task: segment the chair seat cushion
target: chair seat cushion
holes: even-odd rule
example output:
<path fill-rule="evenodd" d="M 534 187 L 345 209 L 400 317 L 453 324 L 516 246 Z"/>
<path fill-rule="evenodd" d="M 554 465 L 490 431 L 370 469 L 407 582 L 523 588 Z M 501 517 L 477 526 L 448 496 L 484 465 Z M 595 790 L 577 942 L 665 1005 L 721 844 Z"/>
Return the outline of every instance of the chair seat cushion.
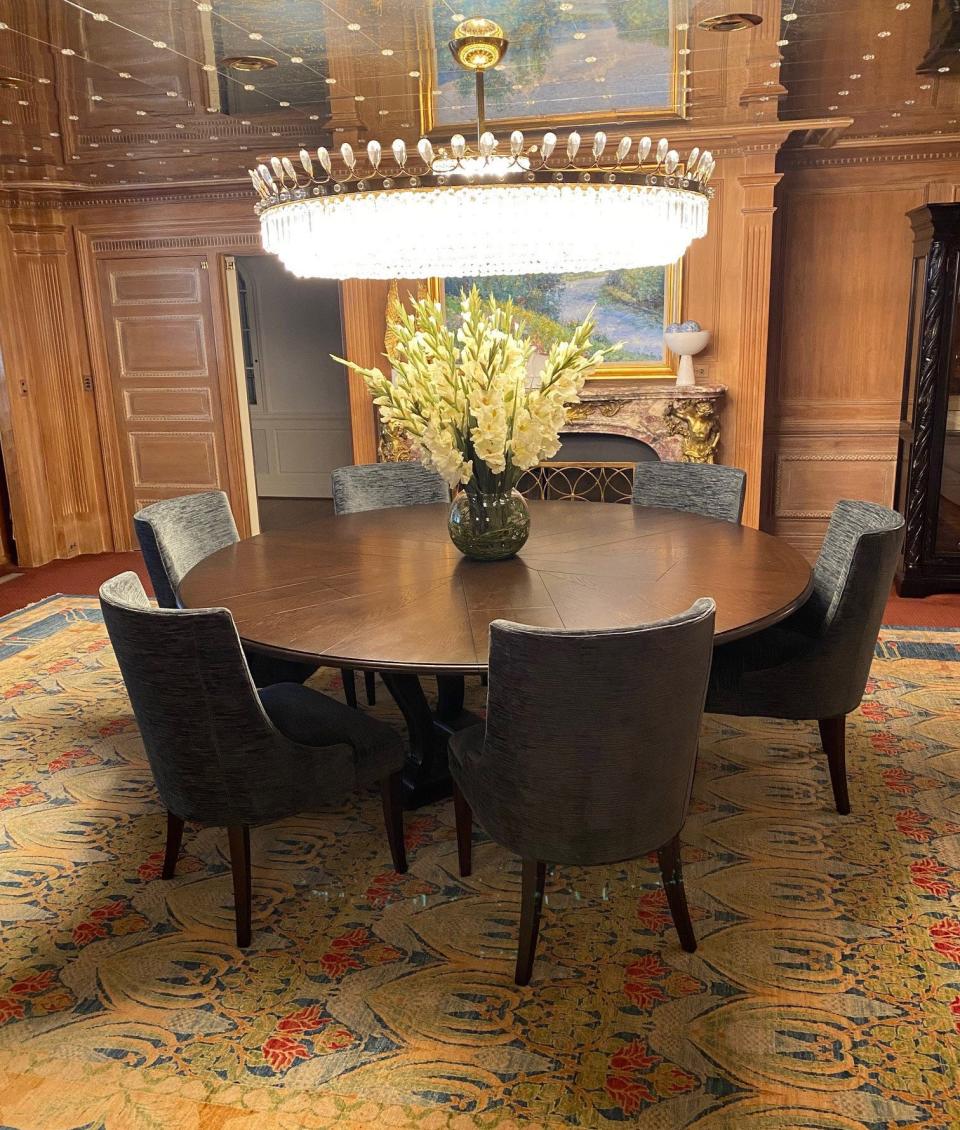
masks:
<path fill-rule="evenodd" d="M 750 716 L 795 717 L 798 709 L 793 705 L 787 706 L 785 700 L 802 699 L 809 690 L 797 685 L 796 665 L 814 652 L 817 640 L 798 628 L 791 619 L 748 637 L 715 648 L 705 708 L 706 712 Z"/>
<path fill-rule="evenodd" d="M 289 740 L 304 746 L 319 747 L 345 743 L 351 746 L 356 756 L 356 776 L 358 785 L 369 785 L 399 770 L 404 764 L 404 749 L 401 737 L 390 725 L 370 717 L 310 688 L 294 683 L 281 683 L 260 689 L 258 693 L 268 716 L 276 728 Z"/>

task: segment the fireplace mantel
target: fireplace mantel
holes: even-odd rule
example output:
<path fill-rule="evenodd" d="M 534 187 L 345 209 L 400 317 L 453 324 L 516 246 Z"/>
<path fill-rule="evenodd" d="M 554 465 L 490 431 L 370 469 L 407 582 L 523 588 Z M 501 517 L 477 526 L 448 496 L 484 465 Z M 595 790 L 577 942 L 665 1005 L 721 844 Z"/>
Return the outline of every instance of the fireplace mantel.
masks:
<path fill-rule="evenodd" d="M 678 387 L 673 380 L 602 381 L 587 381 L 580 395 L 580 403 L 570 407 L 563 433 L 585 433 L 621 435 L 644 442 L 654 449 L 663 460 L 705 463 L 715 463 L 720 439 L 719 406 L 725 391 L 725 386 L 704 386 Z"/>

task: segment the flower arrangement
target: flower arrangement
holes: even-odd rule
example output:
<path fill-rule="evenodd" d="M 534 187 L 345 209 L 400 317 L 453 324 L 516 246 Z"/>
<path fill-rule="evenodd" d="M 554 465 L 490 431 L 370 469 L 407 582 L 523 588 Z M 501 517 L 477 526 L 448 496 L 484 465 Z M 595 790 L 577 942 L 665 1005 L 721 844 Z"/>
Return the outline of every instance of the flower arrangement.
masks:
<path fill-rule="evenodd" d="M 590 351 L 590 336 L 595 324 L 589 314 L 569 339 L 552 345 L 540 377 L 528 388 L 528 364 L 535 348 L 522 331 L 514 304 L 482 298 L 475 286 L 462 296 L 461 324 L 455 333 L 446 325 L 441 305 L 426 297 L 416 302 L 410 312 L 403 311 L 391 326 L 396 343 L 391 362 L 397 376 L 394 383 L 378 368 L 366 369 L 347 361 L 342 361 L 365 378 L 384 423 L 402 431 L 416 447 L 423 463 L 439 472 L 451 487 L 473 485 L 485 494 L 501 493 L 513 488 L 522 471 L 557 453 L 567 404 L 576 403 L 586 377 L 611 349 Z"/>
<path fill-rule="evenodd" d="M 535 347 L 522 329 L 514 304 L 481 297 L 475 286 L 461 297 L 460 325 L 454 332 L 446 323 L 441 305 L 429 298 L 419 299 L 390 326 L 395 344 L 389 359 L 396 375 L 393 381 L 378 368 L 368 369 L 336 357 L 366 379 L 384 424 L 410 440 L 423 464 L 436 470 L 451 487 L 462 486 L 477 525 L 490 527 L 495 511 L 481 505 L 482 498 L 507 498 L 522 472 L 557 453 L 567 405 L 577 402 L 587 374 L 616 347 L 591 351 L 592 314 L 575 328 L 570 339 L 553 344 L 540 375 L 531 383 L 527 369 Z"/>

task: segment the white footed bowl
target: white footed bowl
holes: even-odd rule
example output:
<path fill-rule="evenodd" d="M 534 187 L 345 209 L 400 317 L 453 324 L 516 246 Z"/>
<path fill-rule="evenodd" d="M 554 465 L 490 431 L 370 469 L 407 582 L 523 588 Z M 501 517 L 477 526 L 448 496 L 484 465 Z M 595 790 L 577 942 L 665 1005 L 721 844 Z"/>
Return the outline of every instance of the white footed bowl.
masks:
<path fill-rule="evenodd" d="M 668 348 L 673 352 L 679 355 L 694 355 L 699 353 L 708 345 L 710 338 L 710 331 L 702 330 L 689 332 L 664 332 L 664 340 Z"/>

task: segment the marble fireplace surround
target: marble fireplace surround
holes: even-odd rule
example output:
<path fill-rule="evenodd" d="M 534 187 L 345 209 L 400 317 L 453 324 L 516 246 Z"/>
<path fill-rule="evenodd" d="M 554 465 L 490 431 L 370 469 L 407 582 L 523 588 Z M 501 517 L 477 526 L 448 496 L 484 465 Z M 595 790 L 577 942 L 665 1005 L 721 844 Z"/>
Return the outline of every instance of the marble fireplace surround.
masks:
<path fill-rule="evenodd" d="M 720 405 L 726 390 L 724 386 L 677 387 L 674 380 L 589 380 L 580 395 L 580 403 L 571 407 L 561 435 L 576 434 L 617 435 L 641 441 L 655 450 L 662 460 L 710 463 L 717 461 L 720 438 Z"/>

